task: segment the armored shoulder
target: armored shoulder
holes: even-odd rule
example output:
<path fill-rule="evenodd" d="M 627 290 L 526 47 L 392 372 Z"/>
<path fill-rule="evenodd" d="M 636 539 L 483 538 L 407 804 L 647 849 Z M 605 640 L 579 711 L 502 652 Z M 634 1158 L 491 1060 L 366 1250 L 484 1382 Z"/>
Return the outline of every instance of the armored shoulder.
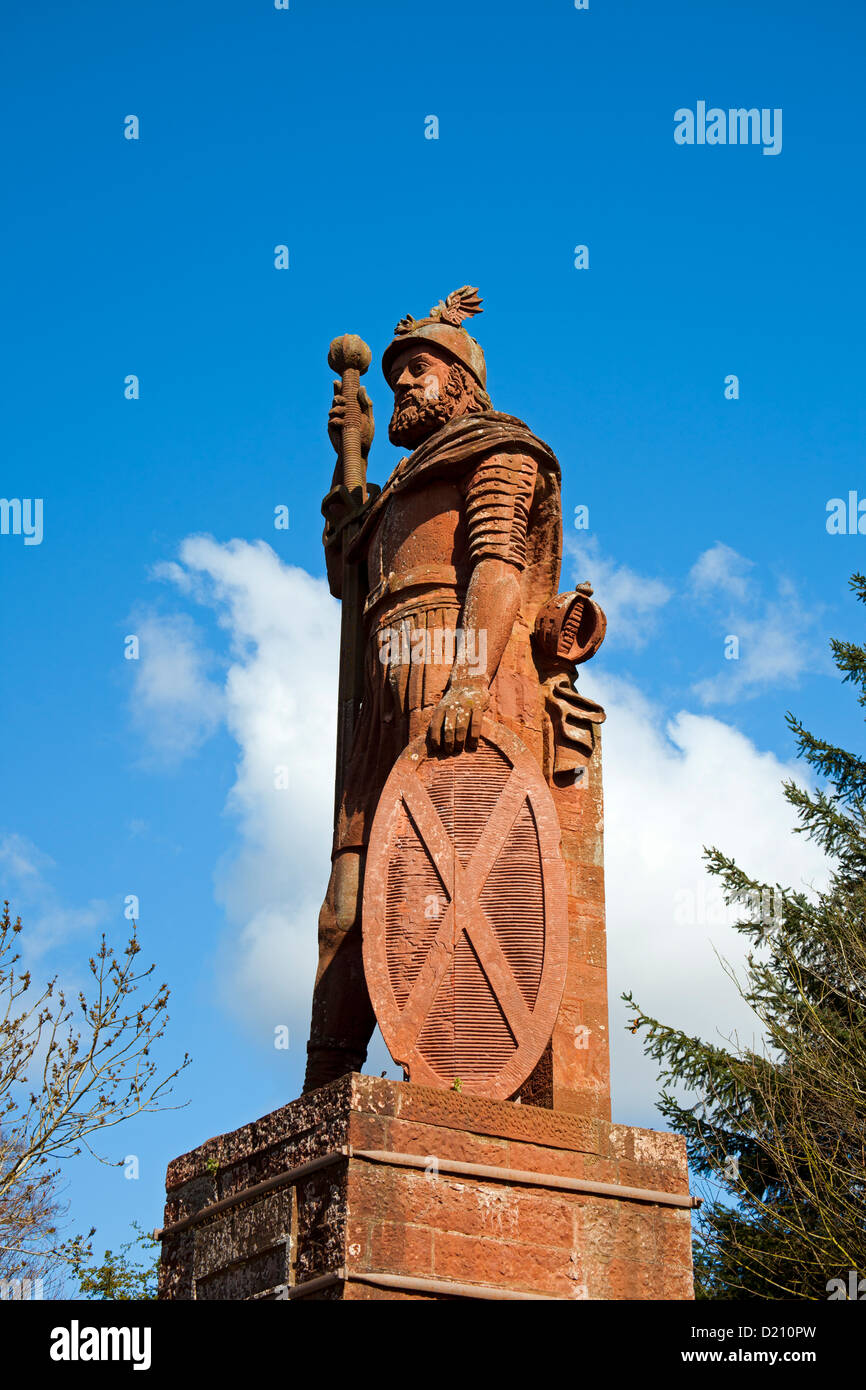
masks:
<path fill-rule="evenodd" d="M 470 557 L 473 563 L 485 557 L 492 557 L 508 561 L 522 571 L 526 562 L 527 525 L 538 469 L 536 460 L 516 449 L 490 453 L 480 460 L 468 473 L 464 484 Z"/>

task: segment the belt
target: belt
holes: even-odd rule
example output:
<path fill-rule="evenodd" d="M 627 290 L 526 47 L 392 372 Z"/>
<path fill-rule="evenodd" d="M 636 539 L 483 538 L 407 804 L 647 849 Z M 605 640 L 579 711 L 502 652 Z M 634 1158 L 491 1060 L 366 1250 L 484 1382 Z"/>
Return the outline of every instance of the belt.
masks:
<path fill-rule="evenodd" d="M 455 567 L 449 565 L 427 564 L 415 568 L 403 574 L 390 573 L 371 589 L 365 602 L 364 611 L 365 617 L 384 599 L 407 589 L 415 587 L 440 585 L 457 590 L 458 576 Z"/>

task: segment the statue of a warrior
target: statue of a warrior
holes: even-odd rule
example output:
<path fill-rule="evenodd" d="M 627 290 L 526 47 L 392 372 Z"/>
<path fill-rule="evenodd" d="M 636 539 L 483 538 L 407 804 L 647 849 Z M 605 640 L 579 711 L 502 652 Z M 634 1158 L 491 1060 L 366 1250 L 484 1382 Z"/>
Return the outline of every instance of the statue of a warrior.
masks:
<path fill-rule="evenodd" d="M 603 638 L 604 619 L 587 586 L 558 596 L 562 533 L 560 470 L 555 454 L 518 419 L 495 410 L 487 392 L 484 354 L 462 322 L 480 311 L 478 292 L 467 286 L 451 294 L 424 319 L 403 318 L 383 356 L 383 372 L 395 398 L 388 439 L 407 451 L 381 489 L 366 484 L 366 460 L 374 437 L 373 407 L 358 378 L 358 356 L 344 351 L 349 339 L 334 340 L 330 362 L 345 375 L 335 385 L 328 432 L 338 457 L 332 488 L 323 504 L 325 548 L 330 591 L 344 603 L 340 733 L 332 872 L 319 920 L 319 961 L 314 992 L 305 1091 L 361 1068 L 376 1021 L 363 968 L 361 912 L 367 845 L 385 784 L 403 750 L 422 737 L 432 758 L 457 759 L 477 745 L 485 719 L 512 731 L 531 754 L 548 786 L 565 785 L 578 777 L 592 750 L 595 725 L 604 713 L 574 689 L 575 663 L 593 654 Z"/>

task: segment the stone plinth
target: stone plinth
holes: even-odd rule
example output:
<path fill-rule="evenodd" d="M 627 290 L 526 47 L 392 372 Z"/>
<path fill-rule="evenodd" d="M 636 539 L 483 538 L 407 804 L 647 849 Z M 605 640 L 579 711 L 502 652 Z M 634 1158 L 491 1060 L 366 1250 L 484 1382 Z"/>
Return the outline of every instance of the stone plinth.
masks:
<path fill-rule="evenodd" d="M 684 1141 L 678 1136 L 611 1124 L 600 1118 L 469 1096 L 352 1074 L 177 1159 L 169 1165 L 159 1297 L 166 1299 L 670 1299 L 693 1297 L 688 1182 Z"/>
<path fill-rule="evenodd" d="M 569 787 L 552 789 L 562 832 L 562 850 L 568 877 L 569 919 L 569 954 L 565 989 L 552 1041 L 552 1109 L 611 1120 L 605 905 L 604 886 L 602 758 L 600 731 L 596 728 L 594 753 L 579 782 Z"/>

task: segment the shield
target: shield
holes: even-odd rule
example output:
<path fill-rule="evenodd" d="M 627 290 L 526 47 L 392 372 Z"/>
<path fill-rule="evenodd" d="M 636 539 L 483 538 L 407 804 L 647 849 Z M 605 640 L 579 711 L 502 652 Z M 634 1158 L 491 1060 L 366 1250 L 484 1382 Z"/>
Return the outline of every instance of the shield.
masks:
<path fill-rule="evenodd" d="M 397 760 L 382 793 L 372 827 L 365 872 L 362 922 L 364 967 L 371 1000 L 388 1050 L 414 1083 L 451 1088 L 459 1077 L 461 1090 L 495 1099 L 509 1099 L 532 1072 L 551 1036 L 564 988 L 568 943 L 566 876 L 560 849 L 561 832 L 554 803 L 538 764 L 520 740 L 505 727 L 486 720 L 475 749 L 450 756 L 431 756 L 424 736 L 410 745 Z"/>

